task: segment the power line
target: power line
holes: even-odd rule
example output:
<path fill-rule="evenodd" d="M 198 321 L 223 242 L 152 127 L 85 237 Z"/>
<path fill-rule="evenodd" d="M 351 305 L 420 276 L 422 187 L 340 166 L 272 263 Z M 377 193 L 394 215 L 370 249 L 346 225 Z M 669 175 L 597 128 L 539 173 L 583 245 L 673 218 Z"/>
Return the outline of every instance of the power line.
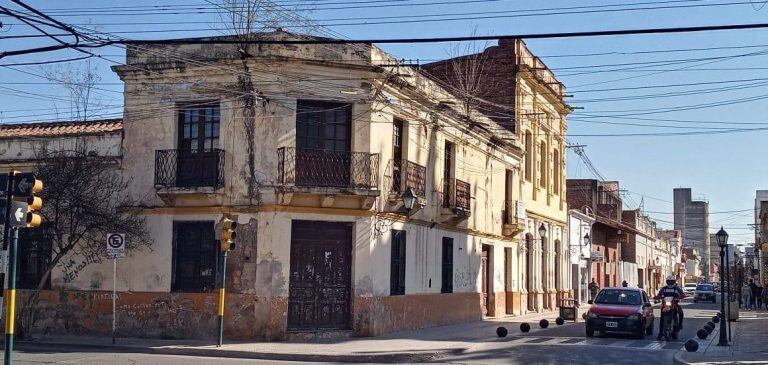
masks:
<path fill-rule="evenodd" d="M 109 44 L 227 44 L 277 44 L 290 45 L 313 44 L 366 44 L 429 43 L 498 40 L 533 39 L 548 39 L 632 35 L 666 34 L 735 30 L 760 29 L 768 28 L 768 23 L 754 23 L 750 24 L 715 25 L 705 26 L 657 28 L 646 28 L 615 30 L 574 32 L 538 33 L 500 35 L 444 37 L 409 38 L 369 39 L 307 39 L 289 40 L 259 39 L 244 41 L 227 38 L 197 38 L 150 40 L 104 40 Z"/>

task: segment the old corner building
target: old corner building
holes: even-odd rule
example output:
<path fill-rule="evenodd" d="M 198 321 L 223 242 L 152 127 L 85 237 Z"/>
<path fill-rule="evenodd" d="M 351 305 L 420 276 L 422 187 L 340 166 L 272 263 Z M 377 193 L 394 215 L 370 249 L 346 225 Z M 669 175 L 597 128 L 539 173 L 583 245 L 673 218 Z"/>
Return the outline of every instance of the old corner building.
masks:
<path fill-rule="evenodd" d="M 117 262 L 117 327 L 120 335 L 174 338 L 210 338 L 214 336 L 218 275 L 217 223 L 227 213 L 239 221 L 237 248 L 229 254 L 225 330 L 227 338 L 278 340 L 320 335 L 363 336 L 556 308 L 558 298 L 572 296 L 565 188 L 565 118 L 570 109 L 563 101 L 564 87 L 522 41 L 505 41 L 484 51 L 493 54 L 494 75 L 503 75 L 481 99 L 499 113 L 482 113 L 489 108 L 464 109 L 455 103 L 456 89 L 435 63 L 422 69 L 398 65 L 395 58 L 372 45 L 265 45 L 253 49 L 245 64 L 233 46 L 210 44 L 131 44 L 124 65 L 113 67 L 125 84 L 124 118 L 117 128 L 95 127 L 95 122 L 77 123 L 72 135 L 57 132 L 58 123 L 39 126 L 43 133 L 0 132 L 0 142 L 7 144 L 33 143 L 53 149 L 69 137 L 101 154 L 115 154 L 115 166 L 130 182 L 128 193 L 142 203 L 128 209 L 145 217 L 154 245 Z M 71 256 L 54 269 L 35 330 L 45 333 L 104 333 L 110 329 L 111 264 L 100 257 Z M 293 34 L 281 31 L 259 35 L 276 39 L 298 39 Z M 416 198 L 412 209 L 406 209 L 404 197 L 413 192 Z M 3 166 L 34 157 L 3 158 Z M 22 263 L 31 278 L 36 274 L 30 263 Z"/>

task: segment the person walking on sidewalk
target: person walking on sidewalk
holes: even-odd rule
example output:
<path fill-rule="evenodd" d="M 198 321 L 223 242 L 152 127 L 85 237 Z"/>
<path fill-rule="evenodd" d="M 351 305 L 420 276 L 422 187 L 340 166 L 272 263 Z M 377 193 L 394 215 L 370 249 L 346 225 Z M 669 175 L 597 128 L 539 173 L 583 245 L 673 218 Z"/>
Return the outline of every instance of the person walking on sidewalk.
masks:
<path fill-rule="evenodd" d="M 596 283 L 595 278 L 592 278 L 592 279 L 588 287 L 590 294 L 590 300 L 594 300 L 599 290 L 599 285 Z"/>
<path fill-rule="evenodd" d="M 761 299 L 762 289 L 755 283 L 753 279 L 749 280 L 751 291 L 752 307 L 754 309 L 760 308 L 761 304 Z"/>
<path fill-rule="evenodd" d="M 741 287 L 741 291 L 742 307 L 745 311 L 750 309 L 751 297 L 752 290 L 751 289 L 749 285 L 745 282 L 743 286 Z"/>
<path fill-rule="evenodd" d="M 761 294 L 762 299 L 762 303 L 764 304 L 766 310 L 768 310 L 768 283 L 766 283 L 762 289 Z"/>

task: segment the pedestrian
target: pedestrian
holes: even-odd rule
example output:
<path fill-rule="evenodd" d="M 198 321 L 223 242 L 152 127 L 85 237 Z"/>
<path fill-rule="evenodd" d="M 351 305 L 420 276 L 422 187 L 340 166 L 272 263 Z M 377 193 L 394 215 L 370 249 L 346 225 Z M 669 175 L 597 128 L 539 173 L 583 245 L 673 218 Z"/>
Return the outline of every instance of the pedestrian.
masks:
<path fill-rule="evenodd" d="M 628 287 L 628 283 L 625 279 L 622 283 L 622 287 Z"/>
<path fill-rule="evenodd" d="M 760 307 L 762 290 L 754 281 L 753 279 L 749 279 L 749 284 L 751 291 L 752 309 L 756 309 Z"/>
<path fill-rule="evenodd" d="M 749 285 L 745 282 L 741 289 L 740 294 L 741 292 L 742 305 L 743 303 L 742 308 L 746 311 L 750 309 L 751 295 L 752 291 Z"/>
<path fill-rule="evenodd" d="M 762 301 L 764 305 L 766 310 L 768 310 L 768 283 L 765 283 L 761 293 Z"/>
<path fill-rule="evenodd" d="M 596 296 L 599 289 L 599 285 L 596 283 L 595 278 L 592 278 L 592 279 L 588 287 L 590 294 L 590 300 L 594 300 Z"/>

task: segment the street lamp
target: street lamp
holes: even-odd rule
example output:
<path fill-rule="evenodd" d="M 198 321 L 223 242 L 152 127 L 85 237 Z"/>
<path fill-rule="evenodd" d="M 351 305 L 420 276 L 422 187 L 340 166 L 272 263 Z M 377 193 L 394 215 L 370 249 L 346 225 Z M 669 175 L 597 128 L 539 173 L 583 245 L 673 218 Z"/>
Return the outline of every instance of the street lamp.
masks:
<path fill-rule="evenodd" d="M 405 209 L 409 212 L 412 210 L 415 204 L 417 196 L 411 188 L 407 188 L 403 193 L 402 196 Z"/>
<path fill-rule="evenodd" d="M 547 230 L 544 224 L 542 222 L 539 228 L 538 227 L 538 232 L 541 239 L 543 240 L 546 236 Z"/>
<path fill-rule="evenodd" d="M 726 321 L 728 320 L 725 314 L 725 304 L 726 300 L 725 293 L 725 279 L 723 275 L 720 275 L 721 297 L 721 315 L 719 339 L 718 346 L 728 346 L 728 342 L 726 332 Z M 725 267 L 725 250 L 728 238 L 727 232 L 722 227 L 716 234 L 716 238 L 718 245 L 720 248 L 720 257 L 721 267 Z"/>
<path fill-rule="evenodd" d="M 589 245 L 590 243 L 590 238 L 589 233 L 586 233 L 584 237 L 583 238 L 584 241 L 583 241 L 585 245 Z"/>

